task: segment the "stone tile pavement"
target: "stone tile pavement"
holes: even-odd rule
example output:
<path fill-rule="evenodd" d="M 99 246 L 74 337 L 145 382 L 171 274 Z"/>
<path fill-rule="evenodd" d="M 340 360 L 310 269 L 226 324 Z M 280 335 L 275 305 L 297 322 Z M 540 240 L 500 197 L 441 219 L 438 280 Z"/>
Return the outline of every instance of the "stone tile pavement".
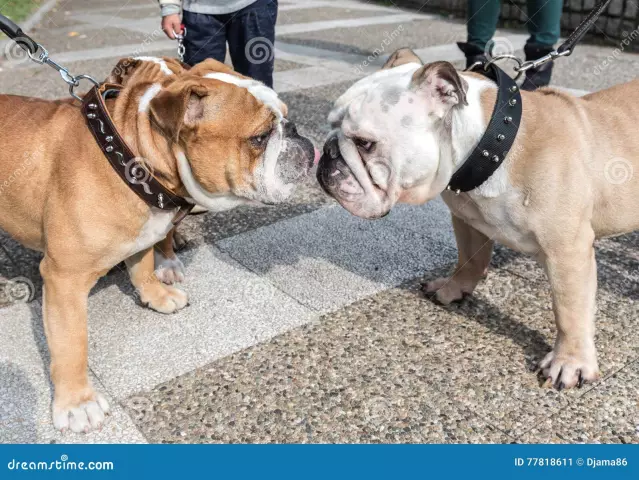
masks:
<path fill-rule="evenodd" d="M 89 299 L 90 367 L 93 380 L 110 398 L 115 411 L 102 431 L 85 436 L 59 435 L 52 430 L 49 415 L 51 388 L 47 376 L 48 354 L 43 332 L 40 302 L 39 254 L 24 249 L 4 235 L 0 236 L 0 282 L 18 278 L 33 285 L 34 298 L 30 303 L 0 300 L 0 442 L 612 442 L 639 443 L 639 236 L 632 234 L 599 242 L 598 348 L 604 380 L 586 388 L 561 393 L 543 388 L 529 368 L 552 347 L 554 328 L 547 281 L 535 262 L 498 245 L 490 274 L 473 297 L 446 309 L 421 296 L 418 282 L 446 272 L 455 263 L 456 253 L 447 210 L 439 200 L 422 207 L 402 206 L 382 221 L 368 222 L 352 217 L 325 197 L 310 180 L 287 205 L 276 208 L 243 208 L 188 218 L 181 229 L 190 243 L 181 256 L 186 266 L 191 306 L 170 317 L 137 306 L 125 274 L 117 268 L 99 282 Z M 464 59 L 453 43 L 466 39 L 464 22 L 378 3 L 350 0 L 280 0 L 276 46 L 276 86 L 302 131 L 320 145 L 328 129 L 324 121 L 332 103 L 354 80 L 378 68 L 394 49 L 410 45 L 427 61 L 446 59 L 460 66 Z M 155 0 L 60 0 L 30 32 L 73 72 L 104 78 L 120 57 L 131 55 L 175 55 L 175 45 L 161 34 Z M 634 78 L 639 70 L 639 55 L 625 54 L 613 62 L 605 62 L 612 48 L 583 44 L 574 55 L 557 63 L 554 84 L 580 94 Z M 66 94 L 65 86 L 50 69 L 34 67 L 9 49 L 0 69 L 1 92 L 55 98 Z M 526 39 L 524 32 L 502 30 L 497 34 L 504 47 L 519 53 Z"/>

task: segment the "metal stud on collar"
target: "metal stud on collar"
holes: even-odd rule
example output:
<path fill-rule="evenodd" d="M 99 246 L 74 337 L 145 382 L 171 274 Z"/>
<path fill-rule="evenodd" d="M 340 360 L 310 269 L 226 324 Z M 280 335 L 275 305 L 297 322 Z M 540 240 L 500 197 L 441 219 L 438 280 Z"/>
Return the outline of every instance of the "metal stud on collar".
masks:
<path fill-rule="evenodd" d="M 512 121 L 512 117 L 508 116 L 507 115 L 504 119 L 504 123 L 507 124 L 511 123 Z"/>
<path fill-rule="evenodd" d="M 496 163 L 500 161 L 500 157 L 497 155 L 493 155 L 492 160 L 492 161 Z"/>
<path fill-rule="evenodd" d="M 487 157 L 491 154 L 487 151 L 489 150 L 484 150 L 483 149 L 482 154 L 485 157 Z"/>
<path fill-rule="evenodd" d="M 496 138 L 497 138 L 498 141 L 503 141 L 505 139 L 505 135 L 500 133 L 501 134 L 498 134 Z"/>
<path fill-rule="evenodd" d="M 517 101 L 514 97 L 513 99 L 510 99 L 509 102 L 508 102 L 511 107 L 516 105 Z"/>

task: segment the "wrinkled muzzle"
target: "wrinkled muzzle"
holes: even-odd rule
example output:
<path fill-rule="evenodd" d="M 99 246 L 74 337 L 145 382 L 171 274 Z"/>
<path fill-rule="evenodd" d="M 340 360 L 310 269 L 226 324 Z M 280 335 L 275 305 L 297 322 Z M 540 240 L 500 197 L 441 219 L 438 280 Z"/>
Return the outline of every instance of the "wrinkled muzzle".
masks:
<path fill-rule="evenodd" d="M 325 192 L 337 200 L 341 206 L 354 215 L 364 218 L 371 219 L 381 218 L 388 214 L 393 204 L 392 198 L 388 194 L 388 190 L 384 190 L 375 184 L 366 165 L 363 163 L 354 146 L 345 145 L 346 155 L 341 154 L 339 135 L 333 134 L 325 143 L 323 153 L 318 163 L 317 178 L 319 183 Z M 348 140 L 342 139 L 343 144 Z"/>

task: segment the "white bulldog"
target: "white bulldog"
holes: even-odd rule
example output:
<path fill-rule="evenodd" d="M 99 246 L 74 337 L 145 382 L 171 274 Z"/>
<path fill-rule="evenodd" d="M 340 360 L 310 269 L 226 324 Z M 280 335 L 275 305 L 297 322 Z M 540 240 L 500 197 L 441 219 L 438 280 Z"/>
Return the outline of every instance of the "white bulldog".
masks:
<path fill-rule="evenodd" d="M 397 202 L 421 204 L 441 194 L 452 213 L 460 260 L 452 275 L 428 283 L 424 289 L 445 305 L 471 293 L 487 272 L 494 240 L 535 257 L 544 267 L 551 283 L 558 334 L 554 348 L 539 364 L 547 384 L 563 390 L 600 377 L 594 339 L 595 296 L 597 281 L 593 243 L 596 238 L 628 232 L 639 228 L 639 175 L 631 175 L 639 165 L 639 140 L 634 129 L 639 116 L 639 80 L 579 98 L 546 87 L 536 92 L 522 92 L 523 113 L 517 138 L 501 166 L 479 188 L 457 195 L 445 187 L 481 139 L 493 111 L 497 93 L 496 85 L 481 75 L 457 71 L 449 62 L 439 62 L 423 65 L 414 53 L 404 48 L 393 54 L 382 70 L 354 84 L 336 103 L 328 118 L 333 130 L 328 137 L 317 173 L 321 187 L 351 213 L 369 219 L 384 217 Z"/>

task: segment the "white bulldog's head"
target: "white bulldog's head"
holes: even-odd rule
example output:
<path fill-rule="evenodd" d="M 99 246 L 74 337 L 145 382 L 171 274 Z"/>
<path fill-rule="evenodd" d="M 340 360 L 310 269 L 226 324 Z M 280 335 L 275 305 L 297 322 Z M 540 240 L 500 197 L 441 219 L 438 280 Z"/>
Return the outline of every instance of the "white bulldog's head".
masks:
<path fill-rule="evenodd" d="M 387 214 L 396 202 L 422 203 L 435 197 L 444 189 L 452 172 L 451 162 L 441 162 L 442 154 L 451 151 L 452 112 L 467 105 L 467 83 L 449 62 L 436 62 L 424 65 L 411 50 L 402 49 L 395 52 L 380 71 L 357 82 L 337 100 L 328 118 L 333 129 L 327 139 L 317 172 L 318 181 L 327 193 L 337 199 L 342 206 L 355 215 L 366 218 L 378 218 Z"/>

